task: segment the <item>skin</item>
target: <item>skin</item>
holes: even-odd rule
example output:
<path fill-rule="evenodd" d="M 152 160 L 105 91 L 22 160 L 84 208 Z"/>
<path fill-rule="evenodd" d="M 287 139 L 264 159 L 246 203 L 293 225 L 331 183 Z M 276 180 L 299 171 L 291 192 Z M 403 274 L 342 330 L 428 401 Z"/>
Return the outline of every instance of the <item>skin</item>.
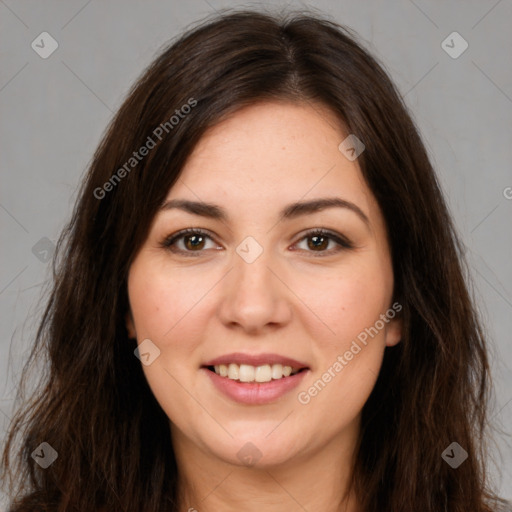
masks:
<path fill-rule="evenodd" d="M 386 347 L 400 342 L 402 325 L 398 316 L 387 323 L 308 404 L 299 403 L 298 392 L 308 390 L 349 348 L 358 335 L 377 321 L 392 306 L 393 274 L 385 223 L 375 198 L 364 181 L 357 160 L 350 162 L 337 147 L 347 135 L 334 114 L 320 105 L 267 102 L 243 108 L 205 133 L 166 199 L 185 199 L 215 203 L 227 210 L 228 221 L 215 220 L 176 209 L 159 212 L 130 269 L 128 283 L 130 310 L 126 318 L 129 335 L 141 342 L 148 338 L 160 349 L 160 356 L 142 369 L 155 396 L 170 420 L 172 440 L 180 473 L 181 510 L 218 511 L 272 511 L 311 510 L 357 512 L 361 510 L 356 497 L 346 487 L 352 468 L 362 409 L 375 384 Z M 233 352 L 282 354 L 306 363 L 311 368 L 298 387 L 269 405 L 245 405 L 232 401 L 216 389 L 201 366 L 209 359 Z M 368 218 L 368 225 L 350 209 L 337 207 L 278 222 L 278 214 L 288 203 L 337 196 L 357 205 Z M 173 246 L 192 255 L 176 253 L 160 245 L 165 238 L 185 228 L 201 228 L 211 233 L 197 249 L 185 236 Z M 305 232 L 319 227 L 347 237 L 356 247 L 349 249 L 341 248 L 329 237 L 317 249 Z M 248 264 L 235 250 L 248 235 L 254 238 L 264 250 L 254 262 Z M 245 465 L 236 455 L 250 441 L 262 455 L 253 467 Z"/>

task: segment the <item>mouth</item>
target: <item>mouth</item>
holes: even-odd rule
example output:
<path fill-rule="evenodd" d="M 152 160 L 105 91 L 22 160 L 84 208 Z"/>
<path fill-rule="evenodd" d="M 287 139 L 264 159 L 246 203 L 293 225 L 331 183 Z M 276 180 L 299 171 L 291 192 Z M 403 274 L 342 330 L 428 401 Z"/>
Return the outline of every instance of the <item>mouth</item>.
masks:
<path fill-rule="evenodd" d="M 305 371 L 310 368 L 303 366 L 295 366 L 279 364 L 265 364 L 256 366 L 248 364 L 227 363 L 229 364 L 223 364 L 203 366 L 206 369 L 223 378 L 242 383 L 266 383 L 281 380 Z"/>
<path fill-rule="evenodd" d="M 219 377 L 241 383 L 255 383 L 262 384 L 289 378 L 297 374 L 310 369 L 306 363 L 282 355 L 269 353 L 255 354 L 250 354 L 237 352 L 218 357 L 214 359 L 207 361 L 203 364 L 202 368 L 214 373 Z"/>
<path fill-rule="evenodd" d="M 236 402 L 247 405 L 261 405 L 273 403 L 289 394 L 292 390 L 296 388 L 311 370 L 309 366 L 301 361 L 277 354 L 248 354 L 240 352 L 230 353 L 205 362 L 200 369 L 208 376 L 210 381 L 219 392 L 228 398 Z"/>
<path fill-rule="evenodd" d="M 254 406 L 274 403 L 281 399 L 283 399 L 305 379 L 312 368 L 297 360 L 275 354 L 267 354 L 253 355 L 237 353 L 223 356 L 207 362 L 200 367 L 216 390 L 226 397 L 241 404 Z"/>

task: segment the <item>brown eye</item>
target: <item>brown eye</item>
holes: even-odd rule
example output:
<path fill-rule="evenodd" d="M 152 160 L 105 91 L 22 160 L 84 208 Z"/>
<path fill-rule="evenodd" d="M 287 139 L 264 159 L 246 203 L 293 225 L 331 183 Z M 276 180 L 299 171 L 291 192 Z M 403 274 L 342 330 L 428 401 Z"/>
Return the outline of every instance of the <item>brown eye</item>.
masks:
<path fill-rule="evenodd" d="M 315 250 L 318 249 L 327 249 L 327 248 L 329 244 L 329 238 L 325 236 L 314 235 L 314 236 L 307 237 L 308 241 L 308 247 Z"/>
<path fill-rule="evenodd" d="M 200 249 L 204 247 L 204 242 L 205 238 L 203 235 L 195 234 L 193 235 L 186 235 L 182 237 L 184 241 L 184 244 L 186 248 L 191 250 L 196 249 Z"/>
<path fill-rule="evenodd" d="M 301 242 L 307 240 L 306 244 L 307 248 L 303 249 L 308 252 L 325 253 L 329 254 L 336 253 L 344 249 L 352 249 L 354 246 L 350 241 L 341 235 L 320 229 L 316 229 L 308 232 L 300 241 Z M 329 246 L 334 244 L 334 248 L 327 250 Z"/>
<path fill-rule="evenodd" d="M 204 231 L 199 229 L 193 229 L 189 228 L 189 229 L 181 231 L 166 238 L 160 245 L 164 248 L 166 248 L 173 252 L 186 254 L 187 253 L 201 253 L 206 247 L 208 240 L 213 241 L 212 237 Z M 214 244 L 213 243 L 211 248 L 216 248 L 219 247 Z"/>
<path fill-rule="evenodd" d="M 213 238 L 206 232 L 200 229 L 189 228 L 181 231 L 166 238 L 160 245 L 172 252 L 189 256 L 196 252 L 198 255 L 206 249 L 219 249 L 219 247 L 213 243 Z M 302 242 L 307 239 L 306 248 L 299 249 L 312 253 L 318 253 L 318 256 L 334 254 L 344 249 L 352 249 L 354 246 L 348 239 L 341 235 L 320 229 L 308 231 L 304 237 L 299 241 Z M 207 247 L 208 241 L 212 242 L 212 246 Z"/>

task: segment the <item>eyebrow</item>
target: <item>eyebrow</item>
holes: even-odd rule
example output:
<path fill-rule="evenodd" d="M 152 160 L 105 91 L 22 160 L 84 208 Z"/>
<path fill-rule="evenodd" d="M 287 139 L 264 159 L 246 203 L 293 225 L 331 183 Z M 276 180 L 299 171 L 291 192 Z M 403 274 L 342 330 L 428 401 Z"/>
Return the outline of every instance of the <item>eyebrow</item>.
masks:
<path fill-rule="evenodd" d="M 348 209 L 358 215 L 361 220 L 368 226 L 370 226 L 370 221 L 366 214 L 355 204 L 349 201 L 336 197 L 320 198 L 308 201 L 301 201 L 289 204 L 280 211 L 279 220 L 290 220 L 302 216 L 322 211 L 326 209 L 335 207 Z M 211 203 L 193 201 L 181 199 L 175 199 L 164 202 L 160 210 L 165 211 L 173 209 L 179 209 L 189 213 L 225 222 L 228 220 L 228 213 L 221 207 Z"/>

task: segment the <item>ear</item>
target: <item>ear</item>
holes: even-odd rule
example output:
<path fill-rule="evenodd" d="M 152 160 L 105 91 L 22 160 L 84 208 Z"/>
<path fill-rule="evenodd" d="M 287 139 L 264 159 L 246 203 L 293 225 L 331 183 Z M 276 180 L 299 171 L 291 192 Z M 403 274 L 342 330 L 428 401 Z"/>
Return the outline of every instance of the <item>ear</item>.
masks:
<path fill-rule="evenodd" d="M 394 346 L 398 344 L 402 339 L 403 325 L 403 321 L 401 315 L 400 315 L 390 320 L 386 327 L 386 331 L 385 338 L 386 346 Z"/>
<path fill-rule="evenodd" d="M 131 313 L 131 311 L 128 311 L 125 316 L 125 322 L 128 334 L 129 339 L 136 339 L 136 334 L 134 322 L 133 317 Z"/>

